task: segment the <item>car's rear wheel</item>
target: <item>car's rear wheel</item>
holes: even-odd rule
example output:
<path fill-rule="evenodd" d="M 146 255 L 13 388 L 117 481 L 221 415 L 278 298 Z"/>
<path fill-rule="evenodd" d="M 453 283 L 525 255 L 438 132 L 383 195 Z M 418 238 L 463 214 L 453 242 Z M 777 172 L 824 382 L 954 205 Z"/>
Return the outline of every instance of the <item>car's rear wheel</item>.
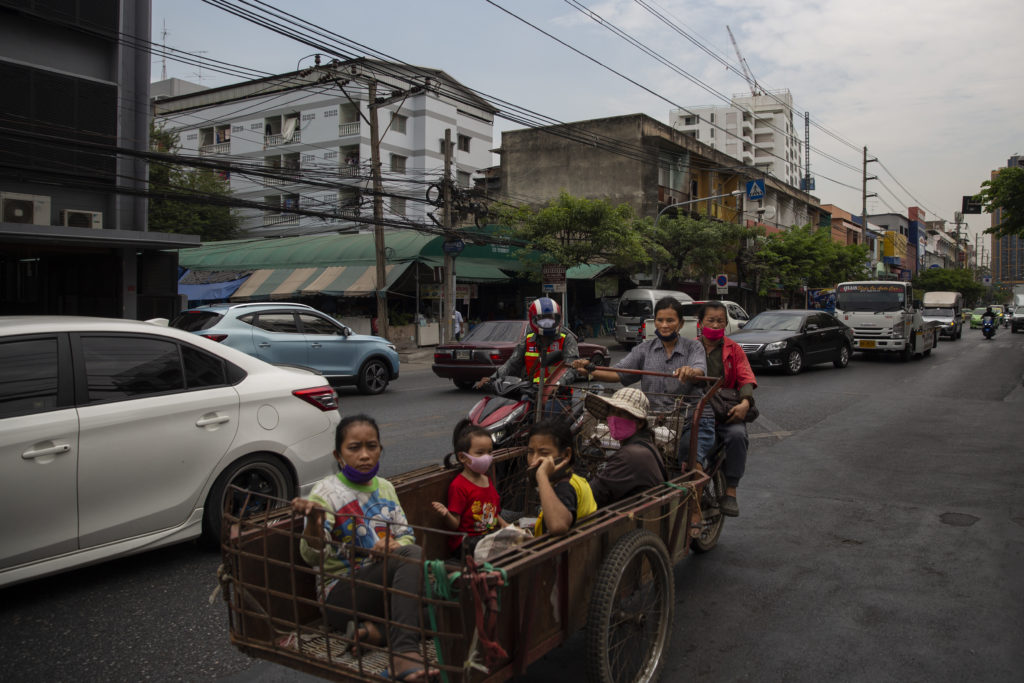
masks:
<path fill-rule="evenodd" d="M 360 393 L 370 395 L 380 394 L 385 391 L 390 380 L 388 369 L 382 361 L 377 359 L 371 359 L 366 362 L 359 371 L 357 387 Z"/>
<path fill-rule="evenodd" d="M 590 356 L 590 362 L 592 366 L 599 366 L 604 367 L 608 361 L 603 354 L 599 352 L 597 352 Z"/>
<path fill-rule="evenodd" d="M 835 368 L 843 368 L 847 367 L 849 362 L 851 353 L 850 349 L 847 345 L 843 344 L 840 349 L 839 354 L 833 362 Z"/>
<path fill-rule="evenodd" d="M 221 473 L 212 487 L 204 506 L 202 542 L 211 547 L 219 547 L 224 510 L 230 510 L 232 515 L 252 514 L 264 511 L 268 506 L 276 507 L 281 501 L 270 499 L 290 500 L 295 494 L 294 478 L 286 465 L 276 457 L 268 454 L 253 454 L 238 460 Z M 251 497 L 233 487 L 233 485 L 260 495 Z"/>
<path fill-rule="evenodd" d="M 467 380 L 453 380 L 453 382 L 458 389 L 465 390 L 471 390 L 474 386 L 475 382 Z"/>

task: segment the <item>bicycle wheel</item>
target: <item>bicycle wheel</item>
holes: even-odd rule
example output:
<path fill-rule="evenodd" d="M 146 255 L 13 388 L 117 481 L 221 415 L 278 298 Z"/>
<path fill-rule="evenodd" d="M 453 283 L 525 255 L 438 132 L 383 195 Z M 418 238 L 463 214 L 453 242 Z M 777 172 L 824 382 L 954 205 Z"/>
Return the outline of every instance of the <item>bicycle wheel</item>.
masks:
<path fill-rule="evenodd" d="M 718 501 L 727 488 L 724 474 L 719 467 L 704 486 L 701 495 L 701 506 L 702 518 L 699 536 L 691 539 L 691 549 L 696 553 L 702 553 L 710 551 L 716 545 L 721 533 L 724 522 L 724 517 L 720 510 Z"/>

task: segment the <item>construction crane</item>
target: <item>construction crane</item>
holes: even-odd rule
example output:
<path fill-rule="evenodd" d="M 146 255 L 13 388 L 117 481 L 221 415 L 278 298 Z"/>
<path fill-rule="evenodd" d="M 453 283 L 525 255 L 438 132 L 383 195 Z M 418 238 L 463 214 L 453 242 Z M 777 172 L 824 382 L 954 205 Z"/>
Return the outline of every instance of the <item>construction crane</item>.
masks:
<path fill-rule="evenodd" d="M 746 60 L 743 56 L 731 30 L 727 24 L 727 29 L 729 36 L 738 58 L 744 77 L 750 88 L 752 96 L 756 96 L 764 94 L 753 75 Z"/>

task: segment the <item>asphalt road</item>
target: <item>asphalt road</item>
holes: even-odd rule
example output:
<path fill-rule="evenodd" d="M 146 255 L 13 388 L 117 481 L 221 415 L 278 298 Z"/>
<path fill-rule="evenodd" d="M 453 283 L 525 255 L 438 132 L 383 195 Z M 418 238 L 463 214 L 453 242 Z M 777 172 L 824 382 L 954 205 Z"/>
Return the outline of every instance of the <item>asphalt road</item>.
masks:
<path fill-rule="evenodd" d="M 1024 414 L 1024 336 L 1001 329 L 993 341 L 984 341 L 979 331 L 965 330 L 962 341 L 943 341 L 930 357 L 905 363 L 857 357 L 843 371 L 821 364 L 796 377 L 761 375 L 757 394 L 762 417 L 751 426 L 751 453 L 740 493 L 741 517 L 727 521 L 718 548 L 706 555 L 689 557 L 676 566 L 676 616 L 664 681 L 696 678 L 707 681 L 1018 681 L 1024 664 L 1024 513 L 1021 421 Z M 228 645 L 225 606 L 208 602 L 220 557 L 184 544 L 0 591 L 0 680 L 294 681 L 315 679 L 243 656 Z M 382 423 L 385 475 L 434 461 L 448 450 L 451 426 L 477 398 L 433 377 L 427 364 L 406 363 L 400 380 L 383 396 L 365 398 L 342 390 L 342 412 L 368 411 Z M 532 667 L 525 681 L 579 681 L 583 639 L 576 637 Z"/>

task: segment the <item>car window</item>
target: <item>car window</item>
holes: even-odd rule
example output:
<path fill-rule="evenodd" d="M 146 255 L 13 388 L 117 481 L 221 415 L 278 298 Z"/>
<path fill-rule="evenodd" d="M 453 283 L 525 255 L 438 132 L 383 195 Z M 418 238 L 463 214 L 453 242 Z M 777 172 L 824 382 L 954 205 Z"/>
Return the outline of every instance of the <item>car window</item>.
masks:
<path fill-rule="evenodd" d="M 735 319 L 740 321 L 744 321 L 749 319 L 747 315 L 738 305 L 733 304 L 728 306 L 728 310 L 731 316 Z"/>
<path fill-rule="evenodd" d="M 802 316 L 769 312 L 764 312 L 755 316 L 743 329 L 743 331 L 764 330 L 799 331 L 802 321 Z"/>
<path fill-rule="evenodd" d="M 214 355 L 187 345 L 182 345 L 181 349 L 185 372 L 185 385 L 188 390 L 199 389 L 209 387 L 228 385 L 224 360 Z"/>
<path fill-rule="evenodd" d="M 305 334 L 338 336 L 342 334 L 342 330 L 339 326 L 328 319 L 323 317 L 307 313 L 299 313 L 298 316 L 302 325 L 302 329 Z"/>
<path fill-rule="evenodd" d="M 474 327 L 464 338 L 462 342 L 493 342 L 497 341 L 518 342 L 524 335 L 524 324 L 519 321 L 485 321 Z"/>
<path fill-rule="evenodd" d="M 84 362 L 87 385 L 86 400 L 90 403 L 100 403 L 184 390 L 185 384 L 178 344 L 172 341 L 134 336 L 117 337 L 95 336 L 81 336 L 81 349 Z"/>
<path fill-rule="evenodd" d="M 52 410 L 58 407 L 58 344 L 56 339 L 34 339 L 0 343 L 0 419 L 21 415 L 33 414 Z"/>
<path fill-rule="evenodd" d="M 684 317 L 698 317 L 699 312 L 703 304 L 682 304 L 683 314 Z"/>
<path fill-rule="evenodd" d="M 281 333 L 290 333 L 299 334 L 299 329 L 294 314 L 290 312 L 265 312 L 256 314 L 253 318 L 251 324 L 256 327 L 270 332 Z"/>
<path fill-rule="evenodd" d="M 620 299 L 618 315 L 625 317 L 650 317 L 653 312 L 653 305 L 650 300 L 640 299 Z"/>
<path fill-rule="evenodd" d="M 210 311 L 183 311 L 176 316 L 170 321 L 169 326 L 189 332 L 194 332 L 210 328 L 217 324 L 223 317 L 222 314 Z"/>
<path fill-rule="evenodd" d="M 819 328 L 823 329 L 835 327 L 836 319 L 828 314 L 818 313 L 811 316 L 810 321 L 819 326 Z"/>

